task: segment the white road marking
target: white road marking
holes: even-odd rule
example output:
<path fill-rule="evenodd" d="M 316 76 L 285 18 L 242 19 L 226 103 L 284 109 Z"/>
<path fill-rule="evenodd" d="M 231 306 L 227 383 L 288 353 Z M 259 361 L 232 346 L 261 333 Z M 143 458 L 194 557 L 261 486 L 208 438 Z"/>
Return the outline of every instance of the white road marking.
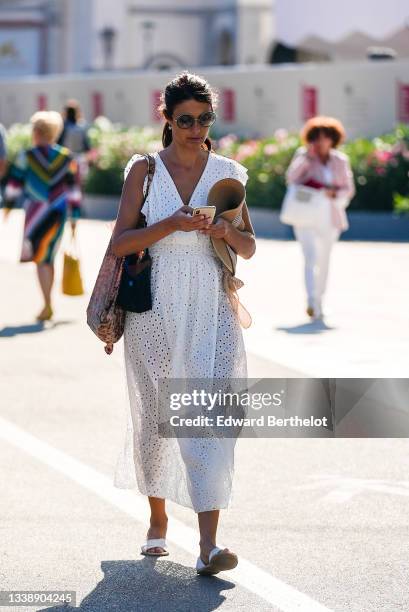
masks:
<path fill-rule="evenodd" d="M 129 490 L 121 490 L 114 487 L 111 480 L 94 469 L 35 437 L 4 418 L 0 417 L 0 438 L 11 444 L 69 478 L 84 488 L 90 491 L 130 516 L 146 525 L 149 517 L 148 510 L 148 505 L 144 496 L 140 496 Z M 228 572 L 228 577 L 266 601 L 284 612 L 331 612 L 331 610 L 289 585 L 254 565 L 240 555 L 239 564 L 235 569 Z M 167 539 L 190 554 L 196 556 L 198 552 L 198 533 L 170 515 Z M 221 548 L 226 546 L 218 544 Z"/>
<path fill-rule="evenodd" d="M 353 497 L 365 492 L 372 492 L 383 493 L 391 495 L 409 496 L 409 482 L 405 481 L 390 481 L 375 479 L 365 479 L 341 477 L 334 475 L 329 475 L 325 476 L 311 476 L 317 482 L 296 486 L 295 489 L 300 490 L 315 490 L 330 486 L 332 490 L 323 496 L 319 498 L 318 502 L 343 503 L 349 500 Z"/>

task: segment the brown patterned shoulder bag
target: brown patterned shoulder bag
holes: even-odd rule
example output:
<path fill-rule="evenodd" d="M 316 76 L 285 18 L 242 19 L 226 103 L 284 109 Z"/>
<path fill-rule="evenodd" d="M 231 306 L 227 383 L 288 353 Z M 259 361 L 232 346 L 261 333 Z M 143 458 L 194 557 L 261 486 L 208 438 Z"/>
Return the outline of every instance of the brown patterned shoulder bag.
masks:
<path fill-rule="evenodd" d="M 117 303 L 117 299 L 126 256 L 117 257 L 112 250 L 112 235 L 110 240 L 95 283 L 86 312 L 88 325 L 98 338 L 105 343 L 105 351 L 109 356 L 113 351 L 113 345 L 123 336 L 126 311 Z M 148 177 L 146 190 L 142 205 L 145 203 L 153 177 L 155 169 L 155 158 L 147 153 L 145 156 L 148 164 Z M 145 216 L 141 210 L 136 228 L 145 227 L 147 222 Z M 137 254 L 139 260 L 144 251 Z"/>

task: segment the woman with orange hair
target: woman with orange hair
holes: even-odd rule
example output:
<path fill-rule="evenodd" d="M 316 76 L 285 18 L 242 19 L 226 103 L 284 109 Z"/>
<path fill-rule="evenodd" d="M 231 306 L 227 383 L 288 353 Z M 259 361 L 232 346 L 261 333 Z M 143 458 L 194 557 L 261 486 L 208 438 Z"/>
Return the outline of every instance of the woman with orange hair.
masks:
<path fill-rule="evenodd" d="M 297 150 L 286 173 L 287 184 L 298 184 L 317 189 L 323 189 L 328 197 L 328 204 L 331 208 L 331 223 L 329 227 L 303 227 L 294 224 L 294 232 L 296 239 L 300 242 L 305 260 L 305 279 L 307 298 L 307 314 L 314 319 L 323 317 L 322 300 L 326 288 L 331 250 L 334 243 L 338 240 L 340 233 L 349 227 L 345 209 L 356 192 L 348 156 L 336 149 L 345 140 L 345 132 L 341 123 L 333 117 L 317 116 L 309 120 L 302 129 L 301 136 L 304 145 Z"/>

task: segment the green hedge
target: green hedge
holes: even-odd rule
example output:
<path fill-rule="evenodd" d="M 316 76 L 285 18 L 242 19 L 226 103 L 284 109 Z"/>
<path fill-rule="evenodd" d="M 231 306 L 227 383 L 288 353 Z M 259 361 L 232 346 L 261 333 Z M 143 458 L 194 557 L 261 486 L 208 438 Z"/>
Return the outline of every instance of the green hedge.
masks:
<path fill-rule="evenodd" d="M 350 205 L 350 210 L 390 211 L 405 212 L 405 196 L 409 196 L 409 125 L 399 125 L 392 133 L 370 140 L 360 139 L 346 143 L 341 148 L 349 157 L 353 171 L 356 188 L 356 195 Z M 249 204 L 279 210 L 285 191 L 285 172 L 296 149 L 300 144 L 298 137 L 283 130 L 278 130 L 273 138 L 257 141 L 240 142 L 233 136 L 227 136 L 218 141 L 220 151 L 238 160 L 249 169 L 249 178 L 247 190 Z"/>
<path fill-rule="evenodd" d="M 350 206 L 350 210 L 359 210 L 407 212 L 409 192 L 409 125 L 398 125 L 393 132 L 371 139 L 358 139 L 347 143 L 340 148 L 349 156 L 353 170 L 357 192 Z M 217 152 L 235 159 L 248 168 L 247 200 L 249 205 L 279 210 L 285 191 L 285 172 L 296 149 L 300 144 L 298 136 L 282 129 L 276 131 L 273 137 L 259 140 L 241 140 L 232 134 L 221 136 L 213 134 L 213 145 Z M 123 171 L 127 162 L 135 152 L 151 152 L 161 149 L 161 132 L 148 127 L 124 129 L 120 124 L 113 124 L 104 117 L 99 117 L 89 129 L 89 135 L 94 154 L 94 160 L 85 183 L 85 191 L 91 194 L 120 195 L 123 182 Z M 21 147 L 30 146 L 30 126 L 17 124 L 8 131 L 8 152 L 11 162 Z"/>

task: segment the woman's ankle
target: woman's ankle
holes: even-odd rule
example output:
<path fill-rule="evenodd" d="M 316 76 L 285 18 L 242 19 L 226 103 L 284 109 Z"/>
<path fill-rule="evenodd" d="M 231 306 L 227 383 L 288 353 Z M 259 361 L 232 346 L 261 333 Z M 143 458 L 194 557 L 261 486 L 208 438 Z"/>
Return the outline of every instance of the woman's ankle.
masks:
<path fill-rule="evenodd" d="M 214 548 L 216 545 L 215 541 L 210 538 L 206 539 L 207 538 L 201 538 L 199 542 L 200 549 L 201 548 Z"/>
<path fill-rule="evenodd" d="M 167 514 L 162 516 L 155 516 L 150 518 L 150 526 L 153 527 L 163 526 L 165 523 L 167 526 L 168 520 Z"/>

